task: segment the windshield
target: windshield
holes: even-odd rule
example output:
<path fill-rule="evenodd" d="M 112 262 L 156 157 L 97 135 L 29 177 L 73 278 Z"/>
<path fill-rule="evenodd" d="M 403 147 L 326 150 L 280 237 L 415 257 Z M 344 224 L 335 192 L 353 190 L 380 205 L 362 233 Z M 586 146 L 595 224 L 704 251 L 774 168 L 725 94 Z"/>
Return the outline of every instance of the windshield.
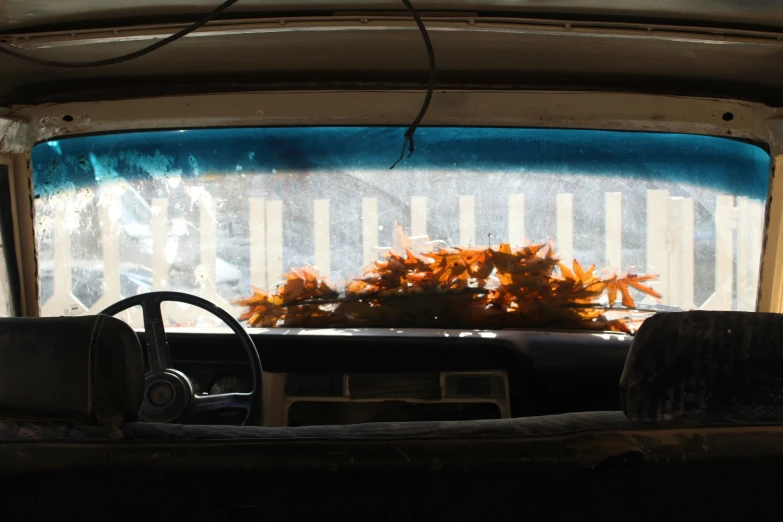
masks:
<path fill-rule="evenodd" d="M 154 290 L 176 290 L 202 295 L 255 326 L 506 328 L 510 327 L 581 328 L 633 331 L 644 314 L 668 308 L 755 310 L 770 159 L 761 147 L 730 139 L 689 135 L 576 130 L 493 128 L 421 128 L 417 134 L 416 152 L 393 169 L 404 129 L 397 127 L 289 127 L 137 132 L 72 138 L 41 143 L 32 150 L 42 315 L 95 313 L 124 297 Z M 212 325 L 209 315 L 174 304 L 163 311 L 170 325 Z M 138 312 L 124 317 L 140 328 Z"/>

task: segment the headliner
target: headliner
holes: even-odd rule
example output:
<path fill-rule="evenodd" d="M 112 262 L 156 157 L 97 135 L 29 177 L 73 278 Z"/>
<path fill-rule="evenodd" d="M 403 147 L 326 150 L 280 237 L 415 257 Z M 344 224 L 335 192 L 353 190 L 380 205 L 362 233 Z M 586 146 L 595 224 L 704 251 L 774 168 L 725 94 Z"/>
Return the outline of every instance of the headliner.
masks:
<path fill-rule="evenodd" d="M 661 21 L 711 26 L 783 27 L 783 3 L 776 0 L 606 0 L 418 0 L 413 3 L 421 11 L 470 11 L 484 14 L 499 13 L 546 17 L 565 16 L 578 19 L 599 18 L 632 21 Z M 190 20 L 220 4 L 220 0 L 138 0 L 131 2 L 123 0 L 0 0 L 0 31 L 7 32 L 25 29 L 71 29 L 77 27 L 119 25 L 163 20 L 178 21 Z M 321 14 L 349 11 L 405 11 L 399 0 L 343 0 L 337 3 L 320 0 L 242 0 L 227 11 L 232 16 L 258 16 L 302 13 Z"/>
<path fill-rule="evenodd" d="M 493 0 L 482 2 L 462 0 L 414 0 L 430 30 L 438 65 L 438 87 L 631 92 L 748 100 L 781 107 L 783 100 L 783 4 L 777 0 L 546 0 Z M 317 0 L 241 0 L 226 11 L 221 19 L 189 36 L 140 59 L 109 67 L 69 70 L 46 68 L 0 55 L 0 106 L 219 92 L 305 89 L 420 88 L 426 84 L 426 57 L 419 33 L 399 0 L 325 2 Z M 105 58 L 135 51 L 153 39 L 175 32 L 178 25 L 194 21 L 219 4 L 221 0 L 141 0 L 131 3 L 119 0 L 0 0 L 0 33 L 29 35 L 13 42 L 20 51 L 51 60 L 74 61 Z"/>

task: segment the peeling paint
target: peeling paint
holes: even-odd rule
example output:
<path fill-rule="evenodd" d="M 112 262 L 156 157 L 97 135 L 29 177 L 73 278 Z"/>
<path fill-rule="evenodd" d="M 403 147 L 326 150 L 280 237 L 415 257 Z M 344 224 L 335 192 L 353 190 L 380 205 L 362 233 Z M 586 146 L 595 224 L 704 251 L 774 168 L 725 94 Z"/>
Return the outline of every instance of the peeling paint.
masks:
<path fill-rule="evenodd" d="M 8 118 L 0 118 L 0 153 L 17 153 L 19 154 L 28 152 L 35 140 L 32 126 L 25 122 Z"/>

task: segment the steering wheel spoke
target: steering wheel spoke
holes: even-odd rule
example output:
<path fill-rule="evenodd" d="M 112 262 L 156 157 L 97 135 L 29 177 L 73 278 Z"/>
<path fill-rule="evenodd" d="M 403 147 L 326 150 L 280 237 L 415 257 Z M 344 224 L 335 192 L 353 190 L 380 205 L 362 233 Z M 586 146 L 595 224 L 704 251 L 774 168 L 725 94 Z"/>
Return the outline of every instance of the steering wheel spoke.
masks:
<path fill-rule="evenodd" d="M 149 362 L 151 371 L 156 371 L 166 369 L 171 367 L 171 358 L 165 331 L 163 318 L 160 306 L 162 301 L 147 300 L 142 302 L 142 306 L 144 322 L 146 342 L 148 350 Z"/>
<path fill-rule="evenodd" d="M 200 297 L 179 292 L 164 291 L 146 293 L 124 299 L 106 308 L 101 314 L 114 315 L 134 306 L 141 306 L 143 310 L 148 359 L 150 370 L 146 377 L 145 394 L 141 415 L 144 419 L 159 422 L 181 421 L 189 412 L 202 417 L 207 414 L 239 409 L 246 410 L 246 415 L 243 424 L 258 422 L 260 415 L 262 380 L 262 369 L 257 349 L 246 329 L 229 313 L 212 303 Z M 252 391 L 248 393 L 234 393 L 206 396 L 195 396 L 192 385 L 187 376 L 173 368 L 160 305 L 163 301 L 180 302 L 192 305 L 211 313 L 223 321 L 238 337 L 245 350 L 250 366 L 252 381 Z"/>

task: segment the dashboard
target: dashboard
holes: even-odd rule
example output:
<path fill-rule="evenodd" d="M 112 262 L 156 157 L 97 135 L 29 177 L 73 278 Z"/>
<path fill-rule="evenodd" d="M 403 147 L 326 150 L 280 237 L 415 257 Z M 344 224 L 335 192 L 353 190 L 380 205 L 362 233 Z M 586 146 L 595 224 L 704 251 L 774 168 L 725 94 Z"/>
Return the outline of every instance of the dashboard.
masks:
<path fill-rule="evenodd" d="M 579 411 L 619 411 L 619 380 L 632 337 L 617 333 L 533 331 L 527 330 L 478 331 L 372 328 L 347 330 L 331 329 L 250 329 L 263 366 L 262 423 L 267 426 L 291 426 L 427 420 L 472 420 L 545 415 Z M 167 336 L 175 367 L 189 376 L 198 395 L 205 395 L 249 390 L 250 370 L 240 343 L 230 330 L 171 329 Z M 238 424 L 243 420 L 237 411 L 201 421 L 208 424 Z M 144 347 L 144 333 L 138 333 Z"/>

